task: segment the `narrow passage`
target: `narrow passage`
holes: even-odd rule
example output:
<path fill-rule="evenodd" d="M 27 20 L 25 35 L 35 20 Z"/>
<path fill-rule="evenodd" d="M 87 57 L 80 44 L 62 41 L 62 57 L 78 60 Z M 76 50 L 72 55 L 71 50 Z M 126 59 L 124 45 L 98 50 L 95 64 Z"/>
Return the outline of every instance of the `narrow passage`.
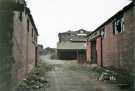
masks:
<path fill-rule="evenodd" d="M 42 56 L 41 58 L 43 62 L 47 62 L 46 63 L 54 65 L 56 67 L 53 70 L 47 73 L 46 77 L 49 82 L 49 86 L 47 87 L 46 91 L 129 91 L 127 90 L 119 89 L 116 84 L 110 83 L 103 81 L 101 81 L 97 80 L 97 73 L 77 64 L 75 60 L 70 61 L 62 60 L 54 60 L 48 59 L 50 58 L 46 56 Z"/>

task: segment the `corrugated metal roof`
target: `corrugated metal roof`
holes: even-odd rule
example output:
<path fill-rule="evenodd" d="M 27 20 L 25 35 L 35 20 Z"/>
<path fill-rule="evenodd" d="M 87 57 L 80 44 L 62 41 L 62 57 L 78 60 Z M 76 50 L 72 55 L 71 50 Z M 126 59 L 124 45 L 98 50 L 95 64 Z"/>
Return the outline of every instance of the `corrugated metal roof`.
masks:
<path fill-rule="evenodd" d="M 62 42 L 57 44 L 57 49 L 85 49 L 86 48 L 85 45 L 87 43 L 79 43 L 67 42 Z"/>

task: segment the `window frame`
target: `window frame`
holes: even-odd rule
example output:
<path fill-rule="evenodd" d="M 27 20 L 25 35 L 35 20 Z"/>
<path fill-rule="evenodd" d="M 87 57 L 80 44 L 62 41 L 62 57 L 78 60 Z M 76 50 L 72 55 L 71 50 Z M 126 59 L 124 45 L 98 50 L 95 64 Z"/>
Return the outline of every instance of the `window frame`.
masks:
<path fill-rule="evenodd" d="M 113 22 L 113 34 L 115 35 L 121 33 L 125 31 L 124 26 L 125 26 L 124 23 L 124 17 L 122 16 L 115 18 Z M 118 30 L 118 28 L 119 25 L 118 24 L 120 21 L 120 25 L 121 29 L 120 27 L 121 31 Z M 117 26 L 117 25 L 118 25 L 118 26 Z"/>

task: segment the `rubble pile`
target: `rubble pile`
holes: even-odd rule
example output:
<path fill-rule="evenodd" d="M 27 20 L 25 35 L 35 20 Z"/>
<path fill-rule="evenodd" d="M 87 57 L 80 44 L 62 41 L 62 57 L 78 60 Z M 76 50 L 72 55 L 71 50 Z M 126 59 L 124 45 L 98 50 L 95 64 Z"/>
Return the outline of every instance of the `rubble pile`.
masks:
<path fill-rule="evenodd" d="M 22 81 L 19 85 L 17 89 L 17 91 L 22 91 L 22 89 L 28 89 L 28 90 L 29 91 L 29 89 L 37 89 L 48 87 L 48 82 L 45 78 L 45 73 L 48 71 L 52 70 L 52 66 L 50 65 L 44 64 L 40 64 L 35 68 L 34 68 L 32 72 L 29 74 L 27 78 Z"/>
<path fill-rule="evenodd" d="M 17 91 L 24 89 L 38 89 L 43 88 L 48 86 L 48 81 L 45 80 L 45 78 L 38 75 L 40 73 L 35 72 L 37 73 L 30 73 L 27 78 L 22 81 L 19 85 L 17 89 L 19 90 Z"/>
<path fill-rule="evenodd" d="M 28 77 L 28 78 L 23 80 L 19 86 L 19 89 L 37 89 L 45 87 L 49 84 L 48 83 L 44 78 L 45 77 L 40 77 L 37 75 L 33 74 Z"/>

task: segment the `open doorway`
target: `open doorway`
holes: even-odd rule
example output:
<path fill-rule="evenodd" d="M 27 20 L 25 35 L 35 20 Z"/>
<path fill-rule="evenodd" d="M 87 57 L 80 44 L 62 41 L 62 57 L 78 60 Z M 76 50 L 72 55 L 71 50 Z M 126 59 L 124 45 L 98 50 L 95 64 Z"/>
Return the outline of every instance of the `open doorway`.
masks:
<path fill-rule="evenodd" d="M 91 64 L 96 64 L 97 62 L 97 55 L 96 44 L 96 40 L 95 39 L 91 41 Z"/>

